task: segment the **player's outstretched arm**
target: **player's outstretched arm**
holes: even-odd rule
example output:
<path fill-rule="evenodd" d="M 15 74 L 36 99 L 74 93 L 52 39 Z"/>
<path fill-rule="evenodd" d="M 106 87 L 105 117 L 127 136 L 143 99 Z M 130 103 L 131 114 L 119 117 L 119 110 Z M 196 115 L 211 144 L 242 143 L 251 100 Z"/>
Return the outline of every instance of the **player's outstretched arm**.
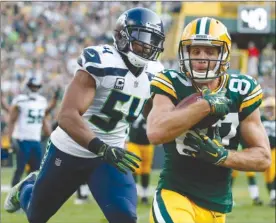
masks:
<path fill-rule="evenodd" d="M 85 148 L 101 157 L 104 160 L 118 169 L 125 174 L 129 170 L 133 172 L 135 167 L 139 167 L 137 163 L 141 159 L 134 154 L 133 154 L 121 148 L 108 145 L 95 136 L 95 135 L 89 128 L 83 120 L 82 116 L 88 108 L 93 102 L 96 91 L 96 84 L 94 79 L 91 75 L 84 71 L 79 70 L 74 77 L 67 90 L 65 93 L 58 118 L 58 123 L 61 128 L 74 140 L 79 144 Z"/>
<path fill-rule="evenodd" d="M 2 95 L 2 91 L 1 94 L 1 105 L 3 109 L 7 112 L 11 111 L 10 110 L 10 107 L 6 101 L 4 99 Z"/>
<path fill-rule="evenodd" d="M 45 116 L 43 120 L 42 131 L 43 129 L 44 134 L 46 137 L 50 137 L 52 130 L 52 129 L 49 119 L 48 121 L 48 116 Z"/>
<path fill-rule="evenodd" d="M 19 115 L 19 109 L 17 105 L 12 105 L 10 108 L 9 113 L 8 128 L 8 133 L 9 139 L 11 139 L 13 131 L 14 131 L 14 127 Z"/>
<path fill-rule="evenodd" d="M 243 120 L 240 125 L 241 125 L 240 130 L 241 136 L 245 142 L 248 147 L 240 151 L 236 151 L 230 150 L 227 158 L 222 165 L 223 166 L 243 171 L 264 171 L 270 166 L 271 160 L 269 141 L 264 127 L 261 121 L 260 117 L 260 113 L 259 109 L 257 109 Z"/>
<path fill-rule="evenodd" d="M 175 109 L 175 107 L 171 100 L 167 96 L 156 94 L 153 100 L 153 107 L 148 117 L 147 122 L 147 134 L 149 141 L 153 144 L 160 144 L 168 142 L 174 140 L 178 136 L 189 129 L 198 122 L 210 113 L 210 106 L 206 100 L 201 100 L 188 106 L 184 108 L 179 109 Z"/>
<path fill-rule="evenodd" d="M 55 92 L 47 108 L 46 107 L 45 116 L 46 116 L 56 107 L 58 100 L 59 97 L 61 92 L 61 88 L 59 87 L 58 87 Z"/>

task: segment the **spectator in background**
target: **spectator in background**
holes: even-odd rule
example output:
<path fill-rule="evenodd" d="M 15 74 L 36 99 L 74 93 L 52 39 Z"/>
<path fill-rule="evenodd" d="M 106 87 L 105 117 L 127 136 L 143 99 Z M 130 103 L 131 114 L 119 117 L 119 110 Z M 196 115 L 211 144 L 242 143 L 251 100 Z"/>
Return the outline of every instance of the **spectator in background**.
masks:
<path fill-rule="evenodd" d="M 25 165 L 33 158 L 33 162 L 31 166 L 33 172 L 34 171 L 39 169 L 40 164 L 42 157 L 42 153 L 40 141 L 41 141 L 41 133 L 42 129 L 49 136 L 51 131 L 49 128 L 45 118 L 45 115 L 47 111 L 47 103 L 46 98 L 42 96 L 38 93 L 39 89 L 42 85 L 42 83 L 39 79 L 34 77 L 30 77 L 27 83 L 27 88 L 26 94 L 21 94 L 16 97 L 13 101 L 10 109 L 10 116 L 8 126 L 8 136 L 11 143 L 13 139 L 14 144 L 13 146 L 17 154 L 16 159 L 16 167 L 11 184 L 13 186 L 19 182 L 24 172 Z"/>
<path fill-rule="evenodd" d="M 263 50 L 261 52 L 260 64 L 260 68 L 261 74 L 266 76 L 266 75 L 270 76 L 274 74 L 272 74 L 273 69 L 275 69 L 275 50 L 273 48 L 273 44 L 271 43 L 267 43 L 267 44 Z"/>
<path fill-rule="evenodd" d="M 260 53 L 256 46 L 254 42 L 250 41 L 248 44 L 248 75 L 253 76 L 251 77 L 257 78 L 258 74 L 258 69 L 259 57 Z"/>
<path fill-rule="evenodd" d="M 231 47 L 231 53 L 230 66 L 231 72 L 238 74 L 240 73 L 241 67 L 241 53 L 239 49 L 238 48 L 237 43 L 233 42 L 232 46 Z"/>

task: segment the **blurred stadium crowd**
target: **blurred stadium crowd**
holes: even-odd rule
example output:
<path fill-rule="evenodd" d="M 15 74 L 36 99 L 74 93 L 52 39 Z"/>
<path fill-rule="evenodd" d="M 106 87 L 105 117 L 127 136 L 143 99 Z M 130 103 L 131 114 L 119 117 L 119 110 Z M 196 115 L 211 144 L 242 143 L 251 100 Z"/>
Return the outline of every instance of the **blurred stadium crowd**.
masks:
<path fill-rule="evenodd" d="M 149 8 L 158 11 L 158 5 L 154 2 L 124 2 L 123 4 L 119 2 L 9 2 L 5 2 L 1 7 L 1 89 L 2 97 L 9 103 L 24 87 L 24 82 L 29 75 L 37 75 L 43 78 L 43 85 L 42 94 L 50 99 L 59 86 L 63 90 L 72 77 L 77 58 L 81 52 L 82 48 L 92 45 L 96 45 L 102 43 L 112 44 L 112 28 L 118 15 L 123 11 L 133 7 L 140 6 Z M 253 42 L 249 42 L 248 49 L 240 50 L 234 42 L 233 46 L 231 64 L 231 72 L 239 72 L 239 64 L 245 50 L 248 55 L 247 67 L 248 74 L 256 77 L 261 84 L 265 92 L 265 96 L 271 95 L 275 95 L 275 50 L 272 43 L 268 43 L 266 47 L 262 49 L 257 49 Z M 161 17 L 164 23 L 166 32 L 168 32 L 172 23 L 172 14 L 180 12 L 181 6 L 181 2 L 162 2 L 162 13 Z M 160 59 L 166 68 L 178 69 L 177 54 L 174 60 L 167 61 Z M 7 121 L 6 113 L 2 109 L 1 114 L 1 133 L 4 128 Z M 54 122 L 57 110 L 53 111 L 52 117 Z"/>
<path fill-rule="evenodd" d="M 83 48 L 92 45 L 96 45 L 102 43 L 112 44 L 112 28 L 121 12 L 133 7 L 141 6 L 155 9 L 155 2 L 126 2 L 122 4 L 119 2 L 87 2 L 83 3 L 77 2 L 32 2 L 6 3 L 1 8 L 1 27 L 2 32 L 1 45 L 1 86 L 2 96 L 9 104 L 13 97 L 19 93 L 24 87 L 24 82 L 26 78 L 32 75 L 37 75 L 43 78 L 43 85 L 42 94 L 49 99 L 58 87 L 64 88 L 68 83 L 72 77 L 77 60 Z M 161 16 L 168 30 L 170 22 L 170 12 L 177 11 L 180 7 L 180 3 L 164 3 L 163 7 L 166 13 Z M 5 112 L 1 111 L 1 131 L 5 127 L 6 119 Z"/>

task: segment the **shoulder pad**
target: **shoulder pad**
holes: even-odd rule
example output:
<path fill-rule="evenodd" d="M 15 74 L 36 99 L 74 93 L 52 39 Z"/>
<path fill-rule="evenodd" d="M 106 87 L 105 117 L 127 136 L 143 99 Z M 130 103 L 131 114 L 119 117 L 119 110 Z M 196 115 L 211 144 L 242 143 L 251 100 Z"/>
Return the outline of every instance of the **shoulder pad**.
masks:
<path fill-rule="evenodd" d="M 28 101 L 28 96 L 24 94 L 20 94 L 16 96 L 12 101 L 12 105 L 13 105 L 26 101 Z"/>
<path fill-rule="evenodd" d="M 91 47 L 87 47 L 89 48 L 85 48 L 82 53 L 78 59 L 78 64 L 82 67 L 84 67 L 86 64 L 91 63 L 101 64 L 101 61 L 100 56 L 98 52 L 98 51 Z"/>
<path fill-rule="evenodd" d="M 119 56 L 117 50 L 115 53 L 115 48 L 111 46 L 107 45 L 100 45 L 98 46 L 91 46 L 84 49 L 82 53 L 78 59 L 78 65 L 81 67 L 76 69 L 79 69 L 84 70 L 93 76 L 93 77 L 96 81 L 96 85 L 99 86 L 102 81 L 102 78 L 108 75 L 109 76 L 125 76 L 129 70 L 127 69 L 121 65 L 122 61 L 121 57 Z"/>
<path fill-rule="evenodd" d="M 229 89 L 232 93 L 237 95 L 239 107 L 239 115 L 240 121 L 242 121 L 257 108 L 261 105 L 263 96 L 262 89 L 261 87 L 253 77 L 246 75 L 242 75 L 230 74 L 230 78 L 228 82 L 228 87 Z"/>
<path fill-rule="evenodd" d="M 165 70 L 155 75 L 151 82 L 151 92 L 155 94 L 163 94 L 168 96 L 174 102 L 178 101 L 177 100 L 177 94 L 173 85 L 173 82 L 169 73 Z"/>

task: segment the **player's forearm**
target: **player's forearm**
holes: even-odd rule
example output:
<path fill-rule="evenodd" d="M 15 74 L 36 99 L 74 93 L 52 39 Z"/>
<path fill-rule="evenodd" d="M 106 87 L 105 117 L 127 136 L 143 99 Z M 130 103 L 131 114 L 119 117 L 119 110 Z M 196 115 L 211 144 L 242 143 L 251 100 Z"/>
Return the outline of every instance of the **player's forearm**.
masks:
<path fill-rule="evenodd" d="M 149 139 L 152 144 L 160 144 L 172 141 L 173 140 L 184 132 L 188 130 L 197 123 L 209 114 L 210 110 L 209 103 L 204 100 L 202 100 L 185 108 L 181 109 L 174 109 L 170 111 L 162 113 L 157 117 L 152 118 L 152 120 L 147 126 L 147 134 Z"/>
<path fill-rule="evenodd" d="M 241 150 L 243 151 L 236 151 L 230 150 L 227 158 L 223 164 L 220 165 L 222 166 L 242 171 L 257 171 L 261 172 L 264 171 L 270 166 L 271 162 L 271 157 L 270 153 L 267 152 L 267 149 L 260 147 L 252 147 L 252 148 Z"/>
<path fill-rule="evenodd" d="M 148 116 L 152 108 L 153 104 L 153 102 L 151 98 L 149 99 L 148 100 L 144 106 L 143 111 L 142 113 L 145 119 L 147 119 Z"/>
<path fill-rule="evenodd" d="M 94 138 L 95 138 L 95 135 L 89 128 L 78 112 L 69 111 L 65 112 L 59 114 L 58 121 L 59 126 L 75 141 L 79 144 L 85 148 L 87 148 L 90 141 Z"/>
<path fill-rule="evenodd" d="M 43 127 L 42 128 L 45 136 L 48 137 L 49 137 L 52 131 L 51 125 L 50 124 L 48 120 L 44 119 L 43 123 Z"/>
<path fill-rule="evenodd" d="M 57 99 L 55 98 L 54 97 L 51 101 L 51 102 L 47 108 L 46 107 L 45 114 L 46 116 L 56 107 L 57 103 Z"/>
<path fill-rule="evenodd" d="M 12 138 L 13 130 L 14 132 L 15 123 L 13 122 L 8 122 L 8 136 L 10 140 Z"/>
<path fill-rule="evenodd" d="M 8 136 L 10 140 L 12 137 L 13 132 L 15 127 L 15 123 L 16 121 L 15 116 L 14 118 L 12 114 L 9 118 L 8 123 Z"/>
<path fill-rule="evenodd" d="M 1 104 L 3 109 L 7 112 L 9 112 L 10 108 L 10 107 L 5 101 L 1 100 Z"/>

